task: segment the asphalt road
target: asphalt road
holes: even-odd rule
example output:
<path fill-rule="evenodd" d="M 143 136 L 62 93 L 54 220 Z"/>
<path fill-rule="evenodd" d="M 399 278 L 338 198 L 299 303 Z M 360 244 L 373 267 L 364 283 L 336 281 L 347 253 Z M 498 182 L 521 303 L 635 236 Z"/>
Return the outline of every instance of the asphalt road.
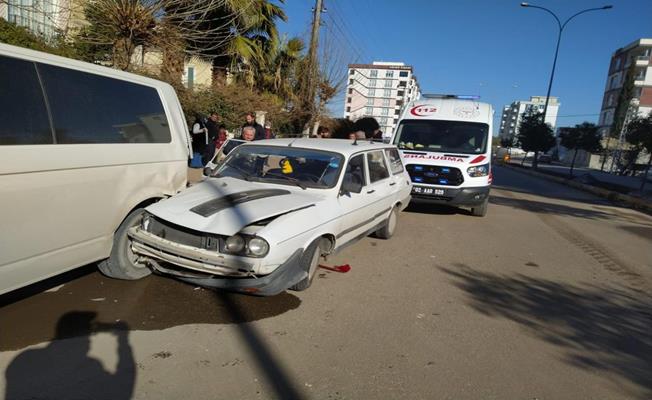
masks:
<path fill-rule="evenodd" d="M 268 399 L 651 399 L 652 391 L 652 217 L 617 207 L 590 195 L 498 167 L 488 217 L 476 219 L 463 210 L 411 205 L 400 217 L 397 235 L 387 242 L 369 237 L 325 263 L 330 266 L 348 263 L 352 269 L 344 274 L 323 269 L 308 292 L 289 292 L 269 299 L 213 292 L 156 276 L 132 283 L 107 279 L 88 267 L 67 276 L 0 299 L 0 392 L 15 393 L 17 398 L 100 399 Z"/>

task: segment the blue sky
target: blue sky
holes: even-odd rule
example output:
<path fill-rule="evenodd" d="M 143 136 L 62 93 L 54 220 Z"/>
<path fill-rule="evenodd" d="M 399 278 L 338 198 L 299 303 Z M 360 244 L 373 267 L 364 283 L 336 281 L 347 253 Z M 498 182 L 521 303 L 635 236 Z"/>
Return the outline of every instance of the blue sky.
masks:
<path fill-rule="evenodd" d="M 553 17 L 542 10 L 520 7 L 520 1 L 496 0 L 323 0 L 327 10 L 321 30 L 322 37 L 335 39 L 345 67 L 347 62 L 401 61 L 413 66 L 423 93 L 480 94 L 482 100 L 493 104 L 496 111 L 495 122 L 499 119 L 503 105 L 534 95 L 545 95 L 551 70 L 558 29 Z M 551 95 L 560 97 L 559 126 L 566 126 L 586 121 L 597 122 L 611 53 L 639 38 L 652 38 L 652 0 L 540 0 L 529 2 L 555 11 L 562 21 L 582 9 L 612 4 L 614 9 L 587 13 L 572 20 L 564 31 Z M 308 37 L 313 0 L 286 0 L 284 7 L 289 21 L 280 25 L 281 33 Z M 343 112 L 343 95 L 329 105 L 334 116 L 341 117 Z"/>

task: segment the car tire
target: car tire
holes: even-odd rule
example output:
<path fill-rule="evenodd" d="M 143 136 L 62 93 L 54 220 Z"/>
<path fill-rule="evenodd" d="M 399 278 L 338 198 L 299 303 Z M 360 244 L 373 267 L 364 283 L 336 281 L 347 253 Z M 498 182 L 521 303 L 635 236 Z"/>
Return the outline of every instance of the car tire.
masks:
<path fill-rule="evenodd" d="M 321 254 L 321 250 L 319 246 L 320 241 L 319 239 L 311 243 L 304 252 L 300 262 L 301 268 L 308 271 L 308 276 L 294 285 L 290 287 L 290 290 L 297 291 L 302 291 L 308 289 L 311 285 L 319 266 L 319 261 Z"/>
<path fill-rule="evenodd" d="M 98 263 L 98 269 L 105 275 L 112 278 L 126 280 L 137 280 L 146 277 L 152 273 L 151 269 L 145 264 L 136 262 L 138 257 L 131 249 L 131 240 L 127 234 L 128 230 L 132 227 L 140 224 L 145 209 L 139 208 L 130 213 L 117 230 L 114 235 L 114 243 L 109 258 Z"/>
<path fill-rule="evenodd" d="M 398 208 L 394 207 L 391 211 L 389 216 L 385 222 L 382 228 L 378 229 L 375 233 L 375 236 L 381 239 L 385 239 L 386 240 L 391 238 L 395 232 L 398 220 Z"/>
<path fill-rule="evenodd" d="M 471 214 L 474 216 L 478 217 L 482 217 L 486 216 L 487 212 L 488 204 L 488 199 L 486 199 L 479 205 L 471 208 Z"/>

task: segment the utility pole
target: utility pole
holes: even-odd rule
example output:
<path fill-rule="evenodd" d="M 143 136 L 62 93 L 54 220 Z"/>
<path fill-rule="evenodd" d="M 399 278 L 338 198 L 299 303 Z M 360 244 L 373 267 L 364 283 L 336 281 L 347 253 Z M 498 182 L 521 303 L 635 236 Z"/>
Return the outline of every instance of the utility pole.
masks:
<path fill-rule="evenodd" d="M 314 117 L 314 106 L 317 82 L 318 74 L 318 48 L 319 30 L 321 22 L 321 13 L 323 9 L 323 0 L 316 0 L 313 14 L 312 31 L 308 56 L 309 60 L 308 77 L 305 95 L 306 95 L 305 102 L 308 110 L 311 116 L 307 126 L 309 131 L 310 124 Z"/>

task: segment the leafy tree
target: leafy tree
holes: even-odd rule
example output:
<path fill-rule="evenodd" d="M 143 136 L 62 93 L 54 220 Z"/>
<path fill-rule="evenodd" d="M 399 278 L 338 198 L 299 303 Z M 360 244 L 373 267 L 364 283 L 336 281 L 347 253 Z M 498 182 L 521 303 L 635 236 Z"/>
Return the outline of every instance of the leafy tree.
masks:
<path fill-rule="evenodd" d="M 75 49 L 71 46 L 65 43 L 62 37 L 58 35 L 48 41 L 43 37 L 30 32 L 27 28 L 16 25 L 0 18 L 0 42 L 29 49 L 46 52 L 52 54 L 68 57 L 75 57 Z"/>
<path fill-rule="evenodd" d="M 555 139 L 551 127 L 542 121 L 542 114 L 535 112 L 529 112 L 524 114 L 519 126 L 519 132 L 517 138 L 522 149 L 527 152 L 534 151 L 534 157 L 532 165 L 533 169 L 536 169 L 538 165 L 538 156 L 539 152 L 545 152 L 551 149 L 555 144 Z"/>
<path fill-rule="evenodd" d="M 638 116 L 632 119 L 626 126 L 626 139 L 634 148 L 636 150 L 640 151 L 644 149 L 650 155 L 642 179 L 640 190 L 643 192 L 652 160 L 652 112 L 646 117 L 642 117 Z"/>
<path fill-rule="evenodd" d="M 592 153 L 602 150 L 601 141 L 602 138 L 598 131 L 598 127 L 594 123 L 584 122 L 566 130 L 560 134 L 561 144 L 569 150 L 574 150 L 570 171 L 572 177 L 577 154 L 579 150 L 583 150 L 587 152 Z"/>

